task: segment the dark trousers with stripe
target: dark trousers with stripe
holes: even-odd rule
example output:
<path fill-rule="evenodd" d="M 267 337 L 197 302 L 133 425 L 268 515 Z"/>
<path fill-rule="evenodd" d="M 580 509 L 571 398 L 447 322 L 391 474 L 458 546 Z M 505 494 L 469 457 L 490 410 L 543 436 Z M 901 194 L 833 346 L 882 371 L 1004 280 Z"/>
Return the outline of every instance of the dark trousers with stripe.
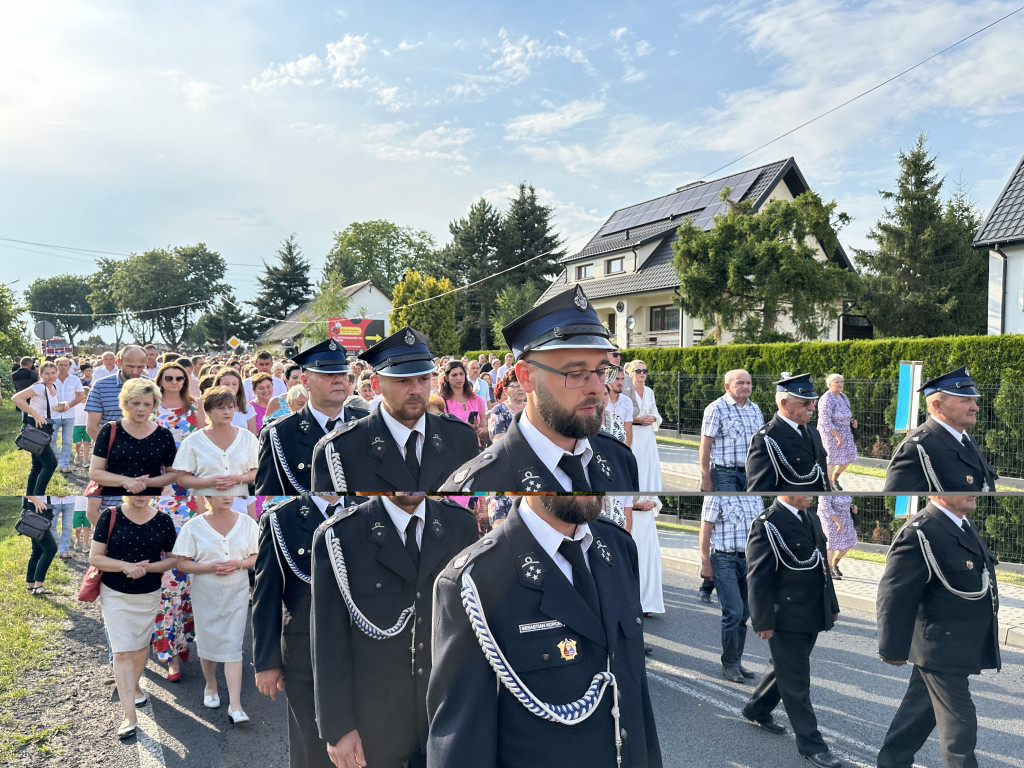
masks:
<path fill-rule="evenodd" d="M 881 768 L 911 768 L 914 757 L 934 729 L 938 728 L 941 754 L 944 768 L 975 768 L 978 764 L 975 752 L 977 737 L 977 721 L 976 710 L 969 691 L 969 676 L 965 673 L 943 673 L 914 666 L 906 693 L 884 739 L 876 764 Z"/>

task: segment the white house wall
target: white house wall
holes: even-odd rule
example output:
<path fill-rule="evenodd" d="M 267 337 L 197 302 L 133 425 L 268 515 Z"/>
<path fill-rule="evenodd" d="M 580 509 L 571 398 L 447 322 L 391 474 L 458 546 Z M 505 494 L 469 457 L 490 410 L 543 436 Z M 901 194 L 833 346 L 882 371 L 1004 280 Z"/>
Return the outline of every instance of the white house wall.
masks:
<path fill-rule="evenodd" d="M 1003 258 L 998 254 L 990 251 L 989 266 L 988 334 L 1007 333 L 1024 333 L 1024 244 L 1001 249 L 1006 256 L 1005 275 L 1005 283 L 1003 279 Z"/>

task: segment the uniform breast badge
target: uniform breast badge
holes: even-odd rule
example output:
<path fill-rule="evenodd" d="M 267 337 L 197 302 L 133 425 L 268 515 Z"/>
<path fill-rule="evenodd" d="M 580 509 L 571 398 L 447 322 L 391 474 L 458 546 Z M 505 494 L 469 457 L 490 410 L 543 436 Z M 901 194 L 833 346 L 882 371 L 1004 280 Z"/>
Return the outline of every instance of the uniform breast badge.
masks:
<path fill-rule="evenodd" d="M 557 644 L 562 658 L 563 660 L 570 661 L 577 658 L 577 641 L 567 638 Z"/>
<path fill-rule="evenodd" d="M 974 480 L 974 479 L 973 475 L 968 474 L 967 476 L 966 474 L 966 482 L 969 484 L 973 484 Z"/>
<path fill-rule="evenodd" d="M 973 570 L 975 566 L 974 562 L 970 560 L 966 560 L 966 566 L 969 570 Z"/>

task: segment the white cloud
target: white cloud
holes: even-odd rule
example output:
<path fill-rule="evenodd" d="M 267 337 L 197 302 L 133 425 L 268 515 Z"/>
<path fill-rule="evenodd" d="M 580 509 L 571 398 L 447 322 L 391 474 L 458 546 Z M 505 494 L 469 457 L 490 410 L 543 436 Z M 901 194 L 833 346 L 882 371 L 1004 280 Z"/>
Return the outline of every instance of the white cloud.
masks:
<path fill-rule="evenodd" d="M 506 126 L 506 140 L 526 140 L 548 136 L 568 129 L 599 116 L 606 106 L 604 101 L 593 101 L 575 100 L 549 111 L 523 115 L 510 120 Z"/>
<path fill-rule="evenodd" d="M 248 88 L 259 91 L 289 85 L 316 85 L 324 82 L 323 73 L 323 63 L 317 54 L 311 54 L 296 60 L 280 64 L 273 63 L 262 72 L 258 78 L 253 78 Z"/>
<path fill-rule="evenodd" d="M 649 56 L 654 49 L 651 43 L 645 40 L 639 40 L 634 43 L 635 35 L 624 26 L 610 31 L 610 35 L 615 43 L 613 50 L 616 57 L 623 65 L 624 69 L 622 80 L 627 83 L 633 83 L 638 82 L 646 78 L 646 73 L 635 66 L 635 59 Z"/>
<path fill-rule="evenodd" d="M 365 41 L 366 35 L 359 36 L 347 34 L 340 40 L 327 45 L 327 63 L 330 70 L 335 84 L 342 88 L 356 87 L 364 81 L 359 77 L 363 71 L 358 65 L 363 61 L 368 49 Z"/>
<path fill-rule="evenodd" d="M 398 45 L 398 46 L 391 50 L 381 49 L 381 52 L 386 56 L 390 56 L 396 53 L 404 52 L 417 49 L 423 46 L 425 42 L 421 41 L 411 43 L 403 39 Z"/>
<path fill-rule="evenodd" d="M 186 107 L 195 112 L 202 111 L 221 98 L 216 87 L 206 82 L 189 79 L 184 72 L 177 70 L 168 70 L 158 73 L 170 81 L 174 92 L 179 95 Z"/>
<path fill-rule="evenodd" d="M 471 129 L 458 127 L 447 122 L 414 135 L 412 127 L 404 123 L 377 124 L 364 133 L 364 143 L 371 155 L 377 159 L 392 162 L 444 161 L 457 164 L 448 168 L 461 172 L 468 171 L 468 158 L 463 149 L 475 135 Z"/>
<path fill-rule="evenodd" d="M 621 27 L 610 30 L 610 35 L 614 41 L 618 42 L 625 36 L 629 33 L 628 27 Z"/>

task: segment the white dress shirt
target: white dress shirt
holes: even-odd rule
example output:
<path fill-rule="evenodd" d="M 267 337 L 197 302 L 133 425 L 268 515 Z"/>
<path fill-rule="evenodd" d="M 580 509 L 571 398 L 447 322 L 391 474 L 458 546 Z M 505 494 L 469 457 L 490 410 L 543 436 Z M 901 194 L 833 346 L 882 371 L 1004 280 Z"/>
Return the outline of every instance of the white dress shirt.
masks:
<path fill-rule="evenodd" d="M 541 462 L 562 486 L 564 491 L 572 491 L 571 478 L 557 465 L 567 451 L 556 444 L 543 434 L 530 421 L 525 409 L 519 422 L 520 431 Z M 593 451 L 587 438 L 578 440 L 572 454 L 581 458 L 584 472 L 589 482 L 590 475 L 588 469 L 589 462 L 593 456 Z"/>
<path fill-rule="evenodd" d="M 426 418 L 425 414 L 420 417 L 413 428 L 409 428 L 394 418 L 385 408 L 381 407 L 380 412 L 386 425 L 396 442 L 401 454 L 405 459 L 405 448 L 410 435 L 414 430 L 417 434 L 416 447 L 417 462 L 421 462 L 425 433 Z"/>
<path fill-rule="evenodd" d="M 572 566 L 569 562 L 558 550 L 564 540 L 569 538 L 554 528 L 545 520 L 537 514 L 530 505 L 530 497 L 524 497 L 519 508 L 520 515 L 529 530 L 541 547 L 552 559 L 571 584 L 573 583 L 572 572 Z M 589 561 L 588 552 L 594 538 L 590 530 L 589 525 L 585 523 L 577 526 L 572 540 L 581 542 L 584 558 L 589 567 Z"/>
<path fill-rule="evenodd" d="M 411 514 L 399 507 L 385 495 L 381 499 L 386 510 L 402 540 L 405 544 L 409 524 L 416 525 L 417 548 L 422 548 L 422 539 L 425 526 L 425 509 L 426 499 L 421 500 L 413 513 Z M 416 523 L 417 518 L 421 523 Z"/>

